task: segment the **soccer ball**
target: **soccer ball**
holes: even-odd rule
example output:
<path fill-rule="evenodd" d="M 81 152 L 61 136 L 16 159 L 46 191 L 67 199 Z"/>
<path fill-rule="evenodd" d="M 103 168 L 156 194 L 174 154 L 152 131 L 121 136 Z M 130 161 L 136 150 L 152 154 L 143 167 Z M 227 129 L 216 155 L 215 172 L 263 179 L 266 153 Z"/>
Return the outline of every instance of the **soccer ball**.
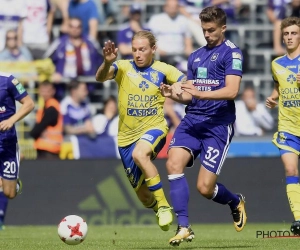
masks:
<path fill-rule="evenodd" d="M 75 245 L 79 244 L 84 241 L 86 237 L 88 229 L 87 223 L 80 216 L 74 215 L 69 215 L 62 219 L 58 226 L 58 234 L 61 240 L 65 243 L 69 245 Z"/>

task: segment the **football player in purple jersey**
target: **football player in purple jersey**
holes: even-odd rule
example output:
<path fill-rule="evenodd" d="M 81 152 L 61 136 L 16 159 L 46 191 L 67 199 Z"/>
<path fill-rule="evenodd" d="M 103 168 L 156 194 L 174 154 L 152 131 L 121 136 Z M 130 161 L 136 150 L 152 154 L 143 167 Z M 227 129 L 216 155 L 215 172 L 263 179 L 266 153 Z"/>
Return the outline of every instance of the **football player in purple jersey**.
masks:
<path fill-rule="evenodd" d="M 183 83 L 177 83 L 171 86 L 162 83 L 161 90 L 163 95 L 181 103 L 187 104 L 185 116 L 176 130 L 169 146 L 168 159 L 166 164 L 170 186 L 170 196 L 174 210 L 177 216 L 178 228 L 176 234 L 169 241 L 170 245 L 177 246 L 184 241 L 191 241 L 194 237 L 188 218 L 189 187 L 184 172 L 185 167 L 190 167 L 194 165 L 194 160 L 199 156 L 201 164 L 197 181 L 197 190 L 205 197 L 221 204 L 228 204 L 231 210 L 235 229 L 239 232 L 244 228 L 247 219 L 244 206 L 245 200 L 243 195 L 230 192 L 225 186 L 217 181 L 218 176 L 224 163 L 234 131 L 233 124 L 235 120 L 235 107 L 234 100 L 238 93 L 241 81 L 243 56 L 241 50 L 224 36 L 226 29 L 226 14 L 222 9 L 214 6 L 203 9 L 200 15 L 201 25 L 207 44 L 196 50 L 189 56 L 188 63 L 187 81 Z"/>
<path fill-rule="evenodd" d="M 21 192 L 22 184 L 19 178 L 19 166 L 20 158 L 16 130 L 14 124 L 30 113 L 34 107 L 34 103 L 21 83 L 15 78 L 12 75 L 0 72 L 0 190 L 0 211 L 2 211 L 0 218 L 0 231 L 3 227 L 3 223 L 7 204 L 7 198 L 11 199 Z M 22 104 L 21 108 L 16 112 L 15 100 L 17 100 Z"/>

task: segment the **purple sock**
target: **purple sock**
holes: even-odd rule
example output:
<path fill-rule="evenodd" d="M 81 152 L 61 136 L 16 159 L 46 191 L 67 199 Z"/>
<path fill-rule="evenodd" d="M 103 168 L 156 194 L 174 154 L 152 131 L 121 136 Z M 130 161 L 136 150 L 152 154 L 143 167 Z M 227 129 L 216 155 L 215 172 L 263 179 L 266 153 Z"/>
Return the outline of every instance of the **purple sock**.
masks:
<path fill-rule="evenodd" d="M 240 201 L 238 196 L 237 195 L 232 193 L 223 185 L 217 182 L 215 191 L 214 196 L 212 200 L 216 202 L 224 205 L 227 204 L 229 205 L 231 209 L 233 209 L 237 207 Z"/>
<path fill-rule="evenodd" d="M 8 198 L 2 193 L 4 192 L 0 192 L 0 225 L 3 224 L 4 224 L 4 220 L 7 207 L 8 202 Z"/>
<path fill-rule="evenodd" d="M 175 179 L 170 179 L 173 177 L 169 175 L 170 188 L 170 195 L 174 211 L 177 217 L 178 224 L 186 228 L 189 224 L 188 217 L 188 211 L 189 191 L 189 187 L 186 179 L 184 175 L 179 177 Z"/>

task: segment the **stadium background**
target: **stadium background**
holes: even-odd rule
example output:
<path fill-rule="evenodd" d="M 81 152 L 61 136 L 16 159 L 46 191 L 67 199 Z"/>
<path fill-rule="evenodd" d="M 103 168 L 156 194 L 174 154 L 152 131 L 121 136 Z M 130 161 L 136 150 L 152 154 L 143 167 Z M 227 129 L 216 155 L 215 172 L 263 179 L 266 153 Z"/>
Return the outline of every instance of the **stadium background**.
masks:
<path fill-rule="evenodd" d="M 26 122 L 20 122 L 17 127 L 23 158 L 21 169 L 21 174 L 24 184 L 24 193 L 16 199 L 10 202 L 6 221 L 6 225 L 41 224 L 55 224 L 64 216 L 72 213 L 84 216 L 92 224 L 142 224 L 155 223 L 152 213 L 144 209 L 137 201 L 127 183 L 121 165 L 121 161 L 117 159 L 102 159 L 54 161 L 42 161 L 34 160 L 36 156 L 32 140 L 27 136 L 30 128 Z M 271 144 L 272 133 L 259 137 L 235 137 L 229 152 L 229 158 L 226 162 L 220 179 L 232 190 L 244 193 L 247 199 L 247 207 L 250 222 L 273 222 L 292 221 L 286 197 L 284 179 L 284 172 L 276 148 Z M 241 0 L 245 11 L 241 22 L 236 25 L 228 25 L 228 30 L 235 30 L 239 35 L 241 49 L 247 49 L 248 54 L 247 65 L 247 70 L 243 77 L 241 89 L 250 84 L 254 86 L 259 100 L 263 101 L 271 92 L 273 84 L 270 69 L 270 64 L 274 54 L 272 46 L 272 36 L 273 26 L 268 21 L 265 13 L 267 0 Z M 198 167 L 192 169 L 187 171 L 188 179 L 190 180 L 191 196 L 190 210 L 192 223 L 213 222 L 230 222 L 230 210 L 221 209 L 215 204 L 206 200 L 196 193 L 195 178 Z M 97 96 L 96 101 L 92 103 L 97 110 L 102 108 L 101 100 L 105 100 L 108 96 L 117 94 L 116 86 L 112 80 L 98 87 L 93 94 Z M 152 0 L 150 1 L 141 1 L 144 6 L 143 17 L 146 21 L 152 14 L 161 12 L 164 1 Z M 165 160 L 157 160 L 167 195 L 168 193 L 168 185 L 165 168 Z M 111 25 L 99 25 L 99 32 L 116 32 L 122 24 L 118 23 Z M 62 159 L 73 159 L 66 141 Z M 121 6 L 125 5 L 130 6 L 134 1 L 115 1 Z M 54 25 L 53 31 L 54 37 L 59 35 L 59 25 Z M 81 80 L 88 82 L 94 82 L 94 77 L 82 77 Z M 64 84 L 68 83 L 71 79 L 63 79 Z M 275 120 L 277 113 L 276 108 L 273 112 Z M 32 89 L 31 95 L 36 94 L 36 90 Z"/>

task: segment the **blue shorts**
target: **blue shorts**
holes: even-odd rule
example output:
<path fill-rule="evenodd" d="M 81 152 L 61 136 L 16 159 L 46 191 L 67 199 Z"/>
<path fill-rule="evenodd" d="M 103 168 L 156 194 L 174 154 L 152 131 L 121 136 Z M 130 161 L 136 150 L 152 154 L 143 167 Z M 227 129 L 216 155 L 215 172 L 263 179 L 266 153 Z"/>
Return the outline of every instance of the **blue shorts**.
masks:
<path fill-rule="evenodd" d="M 148 131 L 137 141 L 125 147 L 118 147 L 119 151 L 124 168 L 127 176 L 133 188 L 137 191 L 141 185 L 145 182 L 145 179 L 143 174 L 141 170 L 135 163 L 132 156 L 132 153 L 137 143 L 142 140 L 147 143 L 148 143 L 152 150 L 152 156 L 151 160 L 155 159 L 157 155 L 164 146 L 166 141 L 166 133 L 161 130 L 157 129 L 153 129 Z"/>
<path fill-rule="evenodd" d="M 298 155 L 299 157 L 300 153 L 300 137 L 294 135 L 286 132 L 280 131 L 275 133 L 273 139 L 273 143 L 279 148 L 280 152 L 281 155 L 288 152 L 292 152 Z"/>
<path fill-rule="evenodd" d="M 202 164 L 209 171 L 219 175 L 224 162 L 226 158 L 230 143 L 234 134 L 234 129 L 232 124 L 226 125 L 220 125 L 212 124 L 205 122 L 200 122 L 198 121 L 194 123 L 187 119 L 183 119 L 182 121 L 175 131 L 175 132 L 169 146 L 169 149 L 175 147 L 185 148 L 191 152 L 192 158 L 186 167 L 192 167 L 194 164 L 194 159 L 200 155 L 201 166 Z"/>
<path fill-rule="evenodd" d="M 18 144 L 14 144 L 10 145 L 6 145 L 5 147 L 0 147 L 0 175 L 3 179 L 12 180 L 16 180 L 18 177 L 19 171 L 20 157 Z"/>

